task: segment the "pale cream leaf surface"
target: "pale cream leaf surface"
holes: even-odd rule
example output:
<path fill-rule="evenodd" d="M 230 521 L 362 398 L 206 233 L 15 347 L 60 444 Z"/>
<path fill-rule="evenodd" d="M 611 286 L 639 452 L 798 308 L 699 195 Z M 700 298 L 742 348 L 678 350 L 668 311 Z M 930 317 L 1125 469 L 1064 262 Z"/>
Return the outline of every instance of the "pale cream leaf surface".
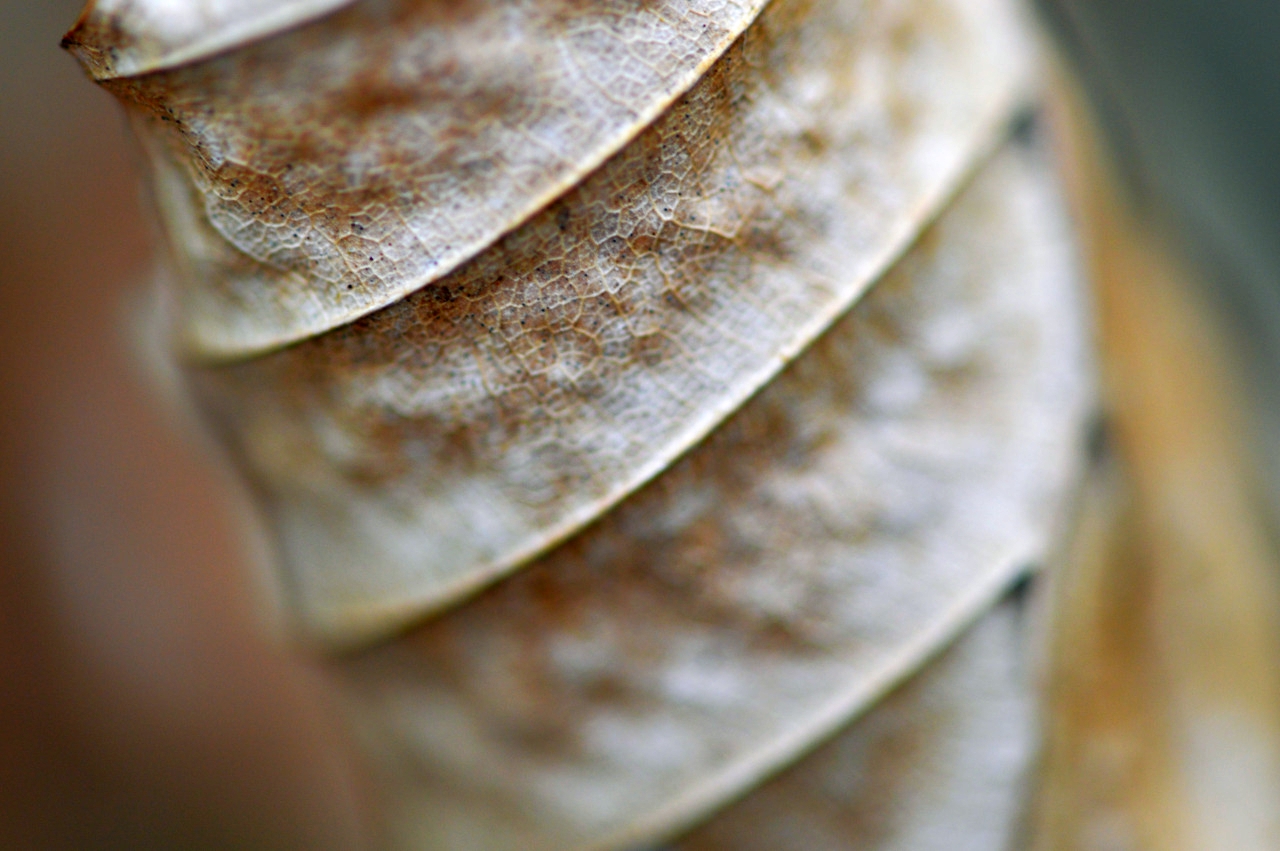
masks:
<path fill-rule="evenodd" d="M 1016 14 L 1001 0 L 776 0 L 741 40 L 647 132 L 573 191 L 450 276 L 363 320 L 262 359 L 200 371 L 196 381 L 205 409 L 237 454 L 274 520 L 305 626 L 337 643 L 368 639 L 474 591 L 582 528 L 687 451 L 815 338 L 896 260 L 1003 132 L 1029 73 Z"/>
<path fill-rule="evenodd" d="M 166 284 L 181 380 L 254 489 L 276 538 L 299 633 L 341 651 L 325 662 L 379 780 L 387 846 L 406 851 L 623 851 L 673 840 L 679 848 L 984 849 L 1010 836 L 1031 735 L 1014 605 L 997 603 L 1045 557 L 1075 486 L 1091 402 L 1087 330 L 1069 224 L 1035 132 L 1012 132 L 1035 76 L 1023 19 L 1010 0 L 376 0 L 258 4 L 210 0 L 169 12 L 164 0 L 92 4 L 68 43 L 127 106 L 149 156 L 168 243 Z"/>
<path fill-rule="evenodd" d="M 1000 154 L 911 253 L 844 319 L 693 452 L 585 532 L 478 597 L 398 639 L 342 662 L 356 723 L 367 731 L 369 750 L 383 761 L 398 847 L 535 851 L 631 848 L 681 830 L 756 783 L 867 708 L 980 615 L 1045 552 L 1080 464 L 1081 436 L 1089 398 L 1077 280 L 1058 198 L 1038 156 L 1013 147 Z"/>
<path fill-rule="evenodd" d="M 137 133 L 146 146 L 180 287 L 180 331 L 190 352 L 226 360 L 252 355 L 329 330 L 391 303 L 447 274 L 560 195 L 634 137 L 700 78 L 758 14 L 765 0 L 655 0 L 639 4 L 628 0 L 362 0 L 312 23 L 203 61 L 149 74 L 103 81 L 129 107 Z"/>

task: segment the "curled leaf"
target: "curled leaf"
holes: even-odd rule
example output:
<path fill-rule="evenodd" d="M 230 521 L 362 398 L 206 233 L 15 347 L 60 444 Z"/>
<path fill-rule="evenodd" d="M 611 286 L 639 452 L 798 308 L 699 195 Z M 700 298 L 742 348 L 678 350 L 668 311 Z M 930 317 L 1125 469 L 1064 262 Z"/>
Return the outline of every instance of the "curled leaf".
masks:
<path fill-rule="evenodd" d="M 368 729 L 370 749 L 385 759 L 398 844 L 407 848 L 617 849 L 674 833 L 745 790 L 874 702 L 980 614 L 1044 552 L 1078 463 L 1078 437 L 1087 399 L 1075 278 L 1060 208 L 1037 158 L 1010 148 L 993 161 L 911 253 L 848 315 L 697 449 L 585 532 L 474 600 L 398 639 L 344 663 L 357 721 Z"/>
<path fill-rule="evenodd" d="M 475 260 L 383 311 L 277 354 L 201 373 L 200 397 L 262 494 L 278 530 L 304 616 L 313 630 L 343 641 L 383 632 L 474 590 L 579 530 L 688 450 L 844 312 L 920 232 L 1005 127 L 1026 75 L 1017 21 L 1001 3 L 943 0 L 878 3 L 777 0 L 692 89 L 632 144 L 568 194 Z"/>
<path fill-rule="evenodd" d="M 717 821 L 683 840 L 689 849 L 717 843 L 819 782 L 892 720 L 848 726 L 983 617 L 971 650 L 923 677 L 890 714 L 937 747 L 866 771 L 923 772 L 902 808 L 933 811 L 975 843 L 1006 833 L 1027 737 L 1008 615 L 990 610 L 1045 552 L 1079 465 L 1079 432 L 1090 400 L 1084 327 L 1068 226 L 1035 140 L 1009 138 L 1033 70 L 1018 13 L 1006 0 L 604 0 L 361 0 L 277 32 L 247 13 L 258 34 L 216 56 L 207 47 L 235 29 L 234 3 L 199 51 L 176 29 L 164 48 L 103 64 L 82 26 L 78 50 L 128 104 L 149 153 L 168 236 L 182 376 L 265 506 L 291 582 L 299 629 L 335 647 L 371 644 L 327 663 L 382 778 L 390 847 L 613 851 L 675 837 L 839 732 L 841 739 L 741 804 L 732 829 Z M 880 846 L 930 848 L 925 822 L 889 827 Z M 834 846 L 874 840 L 815 816 L 812 836 Z M 961 764 L 984 780 L 965 786 L 946 773 Z M 930 705 L 956 711 L 932 727 Z M 984 742 L 1007 748 L 979 759 Z"/>

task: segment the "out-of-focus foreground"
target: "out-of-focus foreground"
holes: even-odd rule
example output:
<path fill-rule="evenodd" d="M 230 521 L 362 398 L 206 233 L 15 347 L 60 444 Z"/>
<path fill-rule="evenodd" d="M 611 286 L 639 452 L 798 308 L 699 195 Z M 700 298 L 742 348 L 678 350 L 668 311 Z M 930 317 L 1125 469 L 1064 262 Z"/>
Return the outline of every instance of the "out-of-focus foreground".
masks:
<path fill-rule="evenodd" d="M 82 5 L 78 0 L 5 0 L 0 34 L 0 356 L 0 683 L 0 848 L 335 848 L 357 848 L 349 774 L 336 751 L 323 692 L 313 685 L 301 662 L 282 653 L 265 635 L 262 607 L 227 497 L 229 483 L 160 411 L 129 348 L 126 301 L 139 293 L 150 247 L 135 159 L 119 109 L 56 45 Z"/>

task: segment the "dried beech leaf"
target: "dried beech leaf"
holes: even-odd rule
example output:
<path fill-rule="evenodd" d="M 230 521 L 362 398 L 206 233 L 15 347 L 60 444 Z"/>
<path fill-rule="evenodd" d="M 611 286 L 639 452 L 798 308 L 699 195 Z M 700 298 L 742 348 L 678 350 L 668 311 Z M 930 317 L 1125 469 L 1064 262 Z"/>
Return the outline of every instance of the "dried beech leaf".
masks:
<path fill-rule="evenodd" d="M 486 583 L 573 533 L 671 463 L 760 387 L 851 304 L 926 224 L 1004 127 L 1027 73 L 1017 19 L 1002 1 L 948 0 L 884 2 L 776 0 L 695 87 L 636 140 L 579 186 L 481 256 L 417 293 L 354 324 L 253 362 L 205 370 L 200 395 L 268 504 L 310 628 L 341 641 L 393 628 Z"/>
<path fill-rule="evenodd" d="M 364 0 L 318 22 L 244 47 L 213 60 L 139 77 L 108 79 L 106 85 L 132 107 L 138 132 L 149 145 L 170 241 L 180 261 L 185 336 L 198 353 L 229 357 L 268 349 L 330 329 L 389 304 L 446 274 L 561 194 L 631 139 L 690 87 L 756 16 L 765 0 L 650 0 L 523 0 Z M 154 20 L 127 16 L 125 21 L 145 30 Z"/>
<path fill-rule="evenodd" d="M 831 741 L 673 845 L 671 851 L 1002 851 L 1011 849 L 1025 796 L 1025 785 L 1034 748 L 1030 690 L 1025 670 L 1026 642 L 1018 603 L 1007 602 L 988 614 L 953 647 Z"/>
<path fill-rule="evenodd" d="M 1044 555 L 1080 464 L 1078 438 L 1091 394 L 1077 275 L 1057 188 L 1033 139 L 1007 140 L 1033 70 L 1020 18 L 1011 0 L 514 0 L 376 0 L 254 8 L 235 0 L 169 16 L 161 2 L 93 6 L 67 42 L 128 105 L 149 154 L 167 232 L 182 378 L 253 484 L 281 545 L 302 629 L 334 645 L 413 630 L 327 664 L 383 784 L 388 845 L 409 850 L 614 851 L 673 838 L 777 773 L 777 778 L 680 841 L 686 847 L 987 847 L 1009 831 L 1028 748 L 1027 692 L 1018 682 L 1015 615 L 995 602 Z M 853 767 L 839 805 L 821 813 L 813 793 Z M 947 644 L 972 629 L 956 650 L 930 665 Z M 804 826 L 774 815 L 806 811 Z"/>
<path fill-rule="evenodd" d="M 1077 288 L 1062 213 L 1041 159 L 1012 147 L 991 162 L 940 221 L 870 295 L 694 451 L 587 531 L 479 597 L 398 640 L 343 663 L 356 719 L 385 764 L 398 848 L 623 849 L 690 825 L 862 711 L 976 618 L 1043 552 L 1078 462 L 1078 436 L 1087 398 Z"/>

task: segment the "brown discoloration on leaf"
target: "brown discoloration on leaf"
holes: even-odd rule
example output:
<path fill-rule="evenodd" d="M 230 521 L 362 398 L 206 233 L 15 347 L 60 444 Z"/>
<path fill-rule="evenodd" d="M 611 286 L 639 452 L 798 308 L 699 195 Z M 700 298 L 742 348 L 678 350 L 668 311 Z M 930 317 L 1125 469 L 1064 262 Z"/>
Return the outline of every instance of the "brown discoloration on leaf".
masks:
<path fill-rule="evenodd" d="M 936 211 L 1005 121 L 1024 75 L 1017 26 L 1004 4 L 948 0 L 818 3 L 778 0 L 697 86 L 636 141 L 570 193 L 475 260 L 400 303 L 314 340 L 252 362 L 202 371 L 202 397 L 269 503 L 311 628 L 341 639 L 384 630 L 478 587 L 574 532 L 669 464 L 755 391 L 859 297 Z"/>
<path fill-rule="evenodd" d="M 387 758 L 405 847 L 465 847 L 542 849 L 626 847 L 686 825 L 772 770 L 867 706 L 981 612 L 1042 551 L 1074 468 L 1086 394 L 1081 378 L 1083 350 L 1070 256 L 1054 194 L 1026 153 L 1008 151 L 995 160 L 921 244 L 859 305 L 693 452 L 584 533 L 476 599 L 399 640 L 342 665 L 373 749 Z"/>
<path fill-rule="evenodd" d="M 142 76 L 108 79 L 106 85 L 133 108 L 136 126 L 160 162 L 157 175 L 171 245 L 180 259 L 181 331 L 191 349 L 201 355 L 234 359 L 317 334 L 385 306 L 445 275 L 561 194 L 636 135 L 692 84 L 758 14 L 764 0 L 655 0 L 641 5 L 628 0 L 457 0 L 365 0 L 306 26 L 207 61 Z"/>
<path fill-rule="evenodd" d="M 671 845 L 673 851 L 850 851 L 990 851 L 1012 848 L 1033 747 L 1032 710 L 1024 660 L 1028 638 L 1021 630 L 1019 604 L 1008 602 L 995 609 L 939 658 L 816 751 L 714 816 L 710 822 Z"/>
<path fill-rule="evenodd" d="M 261 496 L 288 565 L 301 629 L 334 645 L 402 631 L 399 638 L 328 663 L 386 783 L 388 844 L 406 848 L 612 851 L 676 835 L 842 729 L 988 612 L 970 651 L 907 696 L 796 769 L 685 844 L 734 841 L 757 819 L 830 782 L 835 764 L 898 721 L 920 720 L 863 766 L 884 780 L 964 764 L 984 781 L 912 785 L 940 818 L 966 819 L 965 841 L 990 842 L 1008 826 L 1013 772 L 1025 757 L 1025 725 L 1005 730 L 985 697 L 1014 694 L 1007 617 L 987 610 L 1044 550 L 1073 477 L 1089 388 L 1074 265 L 1058 198 L 1036 150 L 1001 143 L 1030 74 L 1020 20 L 1003 0 L 534 0 L 366 0 L 284 32 L 263 30 L 232 53 L 187 57 L 175 17 L 169 52 L 134 41 L 135 76 L 101 58 L 146 27 L 98 32 L 97 72 L 127 102 L 149 155 L 169 238 L 183 376 Z M 864 819 L 851 799 L 837 812 L 814 813 L 812 837 L 922 848 L 915 824 Z M 1010 745 L 998 758 L 973 760 L 994 739 Z"/>

